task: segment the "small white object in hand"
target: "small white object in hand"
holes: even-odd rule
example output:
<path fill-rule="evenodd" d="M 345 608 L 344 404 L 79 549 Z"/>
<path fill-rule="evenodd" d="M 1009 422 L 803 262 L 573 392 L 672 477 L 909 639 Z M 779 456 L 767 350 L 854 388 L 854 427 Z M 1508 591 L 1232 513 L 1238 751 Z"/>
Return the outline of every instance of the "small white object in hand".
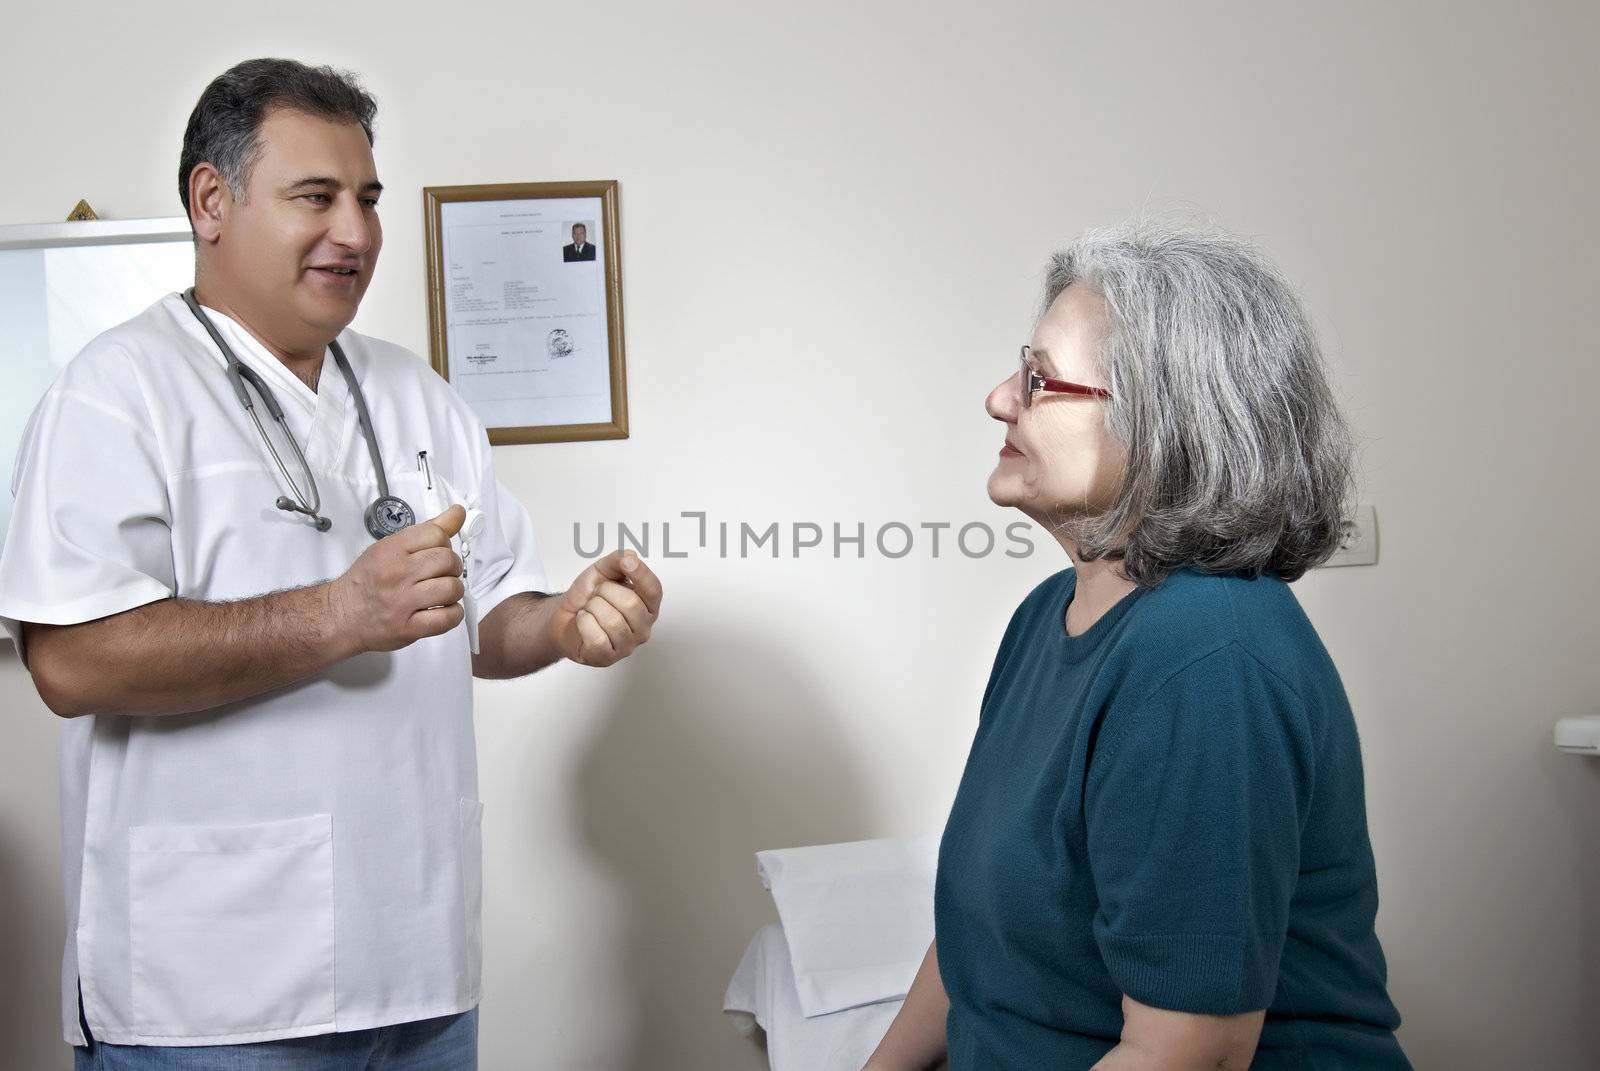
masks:
<path fill-rule="evenodd" d="M 468 576 L 472 544 L 482 533 L 487 522 L 482 509 L 468 508 L 459 534 L 463 567 L 462 578 L 465 590 L 463 601 L 465 623 L 467 628 L 470 652 L 475 655 L 479 652 L 479 639 L 476 606 Z"/>

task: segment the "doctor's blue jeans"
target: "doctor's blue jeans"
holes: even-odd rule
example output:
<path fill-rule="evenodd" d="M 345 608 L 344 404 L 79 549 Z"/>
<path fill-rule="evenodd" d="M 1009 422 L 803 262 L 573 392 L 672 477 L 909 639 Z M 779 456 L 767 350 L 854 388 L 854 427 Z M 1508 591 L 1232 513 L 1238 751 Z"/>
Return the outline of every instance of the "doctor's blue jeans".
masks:
<path fill-rule="evenodd" d="M 183 1047 L 121 1046 L 95 1041 L 91 1047 L 75 1047 L 75 1071 L 473 1071 L 477 1066 L 477 1008 L 466 1013 L 372 1029 L 240 1045 Z"/>

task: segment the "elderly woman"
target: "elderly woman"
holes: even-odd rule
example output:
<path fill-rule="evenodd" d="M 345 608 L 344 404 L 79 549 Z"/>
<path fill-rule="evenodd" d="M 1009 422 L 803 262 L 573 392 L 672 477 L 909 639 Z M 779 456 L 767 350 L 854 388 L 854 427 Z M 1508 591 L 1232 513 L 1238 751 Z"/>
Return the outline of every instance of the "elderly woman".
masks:
<path fill-rule="evenodd" d="M 995 503 L 1018 508 L 1054 534 L 1074 566 L 1043 581 L 1018 608 L 1000 645 L 962 782 L 940 846 L 934 940 L 902 1010 L 867 1068 L 999 1069 L 1408 1069 L 1394 1032 L 1400 1018 L 1386 991 L 1384 958 L 1373 928 L 1378 898 L 1356 726 L 1336 668 L 1288 586 L 1336 549 L 1351 487 L 1351 447 L 1305 313 L 1285 282 L 1254 250 L 1235 239 L 1144 222 L 1088 234 L 1051 262 L 1040 319 L 1018 367 L 986 399 L 1005 436 L 987 491 Z"/>

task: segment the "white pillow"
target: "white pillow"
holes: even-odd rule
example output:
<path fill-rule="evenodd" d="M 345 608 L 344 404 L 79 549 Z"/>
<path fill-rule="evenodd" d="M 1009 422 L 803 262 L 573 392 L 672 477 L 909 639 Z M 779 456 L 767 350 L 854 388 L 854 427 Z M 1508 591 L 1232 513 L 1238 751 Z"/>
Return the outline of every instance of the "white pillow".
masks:
<path fill-rule="evenodd" d="M 757 852 L 758 875 L 775 900 L 789 948 L 802 1013 L 807 1018 L 905 996 L 933 938 L 933 893 L 939 836 L 935 833 L 908 839 L 885 839 Z"/>

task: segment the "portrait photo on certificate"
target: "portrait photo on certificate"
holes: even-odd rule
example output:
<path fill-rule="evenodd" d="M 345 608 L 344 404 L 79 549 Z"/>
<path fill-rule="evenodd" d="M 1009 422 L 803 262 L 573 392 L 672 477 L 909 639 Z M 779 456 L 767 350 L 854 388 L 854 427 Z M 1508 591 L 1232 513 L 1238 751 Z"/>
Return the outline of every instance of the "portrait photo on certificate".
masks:
<path fill-rule="evenodd" d="M 431 362 L 479 416 L 495 444 L 622 438 L 627 436 L 616 181 L 427 187 L 424 192 L 428 255 Z"/>

